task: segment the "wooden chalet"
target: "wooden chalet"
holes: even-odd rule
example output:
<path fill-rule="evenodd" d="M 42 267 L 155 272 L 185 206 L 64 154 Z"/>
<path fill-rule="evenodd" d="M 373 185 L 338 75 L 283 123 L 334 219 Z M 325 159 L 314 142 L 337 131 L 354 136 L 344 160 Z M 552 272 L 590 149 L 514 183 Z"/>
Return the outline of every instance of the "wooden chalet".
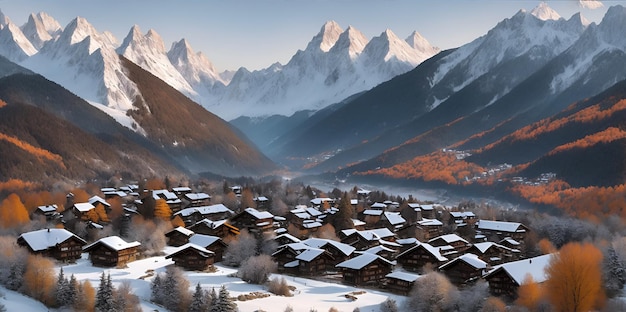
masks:
<path fill-rule="evenodd" d="M 296 257 L 305 250 L 312 248 L 312 247 L 302 243 L 293 243 L 281 246 L 272 255 L 272 257 L 277 264 L 277 271 L 282 272 L 296 274 L 298 271 L 298 263 Z"/>
<path fill-rule="evenodd" d="M 299 236 L 306 237 L 310 236 L 309 234 L 318 230 L 322 226 L 322 222 L 321 218 L 326 215 L 315 208 L 303 206 L 299 206 L 294 209 L 290 211 L 289 218 L 289 223 L 295 226 L 299 231 Z"/>
<path fill-rule="evenodd" d="M 95 195 L 88 199 L 88 202 L 94 206 L 95 207 L 100 204 L 101 205 L 102 205 L 105 210 L 107 214 L 111 212 L 111 205 L 104 199 L 99 196 Z"/>
<path fill-rule="evenodd" d="M 86 245 L 86 241 L 71 232 L 64 229 L 51 228 L 22 233 L 17 239 L 17 244 L 27 248 L 31 253 L 54 258 L 61 261 L 69 261 L 71 262 L 81 258 L 82 250 L 83 246 Z"/>
<path fill-rule="evenodd" d="M 462 253 L 470 247 L 471 245 L 469 242 L 456 234 L 448 234 L 442 235 L 428 240 L 428 243 L 435 247 L 447 246 L 446 245 L 453 247 L 458 253 Z"/>
<path fill-rule="evenodd" d="M 153 200 L 157 201 L 155 200 L 161 199 L 165 200 L 173 214 L 181 210 L 182 206 L 182 201 L 176 194 L 165 189 L 161 189 L 163 190 L 153 190 L 151 195 Z"/>
<path fill-rule="evenodd" d="M 421 243 L 404 251 L 400 253 L 396 258 L 397 263 L 404 269 L 409 271 L 418 272 L 422 271 L 423 267 L 428 264 L 434 265 L 436 268 L 449 260 L 446 257 L 442 256 L 439 249 L 427 243 Z"/>
<path fill-rule="evenodd" d="M 382 216 L 381 219 L 380 225 L 389 229 L 390 231 L 395 232 L 405 226 L 406 222 L 406 221 L 400 214 L 400 212 L 395 212 L 385 211 Z"/>
<path fill-rule="evenodd" d="M 40 216 L 44 217 L 47 221 L 58 219 L 62 216 L 57 212 L 58 208 L 59 207 L 55 204 L 51 204 L 53 205 L 48 205 L 38 206 L 32 213 L 33 217 Z"/>
<path fill-rule="evenodd" d="M 482 277 L 488 282 L 490 291 L 494 296 L 507 296 L 514 299 L 517 295 L 517 289 L 524 281 L 527 274 L 531 276 L 534 282 L 539 283 L 544 282 L 547 278 L 545 274 L 545 269 L 548 265 L 551 257 L 551 254 L 506 263 L 496 266 Z"/>
<path fill-rule="evenodd" d="M 200 234 L 215 236 L 217 236 L 223 239 L 233 236 L 233 237 L 239 235 L 240 232 L 239 229 L 229 224 L 226 219 L 222 220 L 214 221 L 207 219 L 202 219 L 194 224 L 187 227 L 187 228 L 195 233 Z"/>
<path fill-rule="evenodd" d="M 259 196 L 254 198 L 253 199 L 253 200 L 256 204 L 256 208 L 262 210 L 266 210 L 270 208 L 270 201 L 267 197 L 263 196 Z"/>
<path fill-rule="evenodd" d="M 410 292 L 414 285 L 416 280 L 420 277 L 419 275 L 406 272 L 398 271 L 393 271 L 385 276 L 386 280 L 385 284 L 386 288 L 392 292 L 400 294 L 407 296 Z"/>
<path fill-rule="evenodd" d="M 356 249 L 352 246 L 343 243 L 328 239 L 316 238 L 310 238 L 301 242 L 306 245 L 314 248 L 318 248 L 326 250 L 332 257 L 334 262 L 333 265 L 335 265 L 346 260 L 351 257 Z"/>
<path fill-rule="evenodd" d="M 487 267 L 487 263 L 479 258 L 478 256 L 470 253 L 466 253 L 440 266 L 439 271 L 443 272 L 449 279 L 451 283 L 460 286 L 473 282 L 483 276 Z"/>
<path fill-rule="evenodd" d="M 373 228 L 377 227 L 381 223 L 381 219 L 384 212 L 383 210 L 373 209 L 367 209 L 362 212 L 362 218 L 365 223 L 366 223 L 365 227 L 368 228 Z"/>
<path fill-rule="evenodd" d="M 180 186 L 178 187 L 174 187 L 173 186 L 172 191 L 177 197 L 182 198 L 183 198 L 185 194 L 192 193 L 192 189 L 189 187 L 184 186 Z"/>
<path fill-rule="evenodd" d="M 443 223 L 436 219 L 430 219 L 424 218 L 416 222 L 415 237 L 423 241 L 427 241 L 435 237 L 439 236 L 443 234 Z"/>
<path fill-rule="evenodd" d="M 316 208 L 319 210 L 325 210 L 329 208 L 334 206 L 336 201 L 332 198 L 314 198 L 310 200 L 310 202 L 314 208 Z"/>
<path fill-rule="evenodd" d="M 187 270 L 193 270 L 202 271 L 206 269 L 215 262 L 215 254 L 211 251 L 192 243 L 188 243 L 176 249 L 173 253 L 166 256 L 165 259 L 172 259 L 176 265 Z"/>
<path fill-rule="evenodd" d="M 312 248 L 304 250 L 296 256 L 294 261 L 297 261 L 297 275 L 310 276 L 316 275 L 318 276 L 334 269 L 335 263 L 334 259 L 330 253 L 324 249 Z M 296 263 L 287 263 L 286 266 L 294 266 Z"/>
<path fill-rule="evenodd" d="M 189 238 L 189 242 L 196 245 L 200 246 L 214 253 L 214 261 L 219 262 L 223 260 L 223 256 L 228 246 L 220 237 L 201 234 L 195 234 Z"/>
<path fill-rule="evenodd" d="M 213 221 L 223 220 L 226 219 L 234 214 L 234 212 L 222 204 L 218 204 L 214 205 L 197 207 L 192 207 L 183 209 L 173 214 L 172 217 L 178 216 L 184 221 L 186 225 L 190 225 L 194 224 L 199 221 L 206 219 Z"/>
<path fill-rule="evenodd" d="M 344 282 L 348 284 L 356 286 L 369 285 L 378 285 L 384 282 L 386 275 L 392 271 L 394 266 L 393 263 L 377 255 L 366 253 L 360 255 L 337 264 L 336 267 L 341 270 Z"/>
<path fill-rule="evenodd" d="M 168 241 L 168 245 L 178 247 L 189 243 L 189 238 L 196 233 L 188 229 L 179 226 L 169 231 L 164 234 Z"/>
<path fill-rule="evenodd" d="M 186 208 L 192 207 L 199 207 L 209 205 L 211 198 L 211 196 L 205 193 L 201 192 L 199 193 L 186 193 L 182 196 L 183 198 L 187 203 Z"/>
<path fill-rule="evenodd" d="M 72 212 L 76 219 L 83 221 L 87 221 L 89 220 L 89 216 L 88 214 L 91 210 L 96 209 L 94 205 L 88 202 L 84 203 L 74 203 L 70 209 L 71 213 Z"/>
<path fill-rule="evenodd" d="M 298 243 L 302 241 L 299 238 L 295 237 L 290 234 L 286 233 L 283 234 L 281 234 L 275 237 L 274 240 L 277 244 L 279 246 L 285 245 L 293 243 Z"/>
<path fill-rule="evenodd" d="M 380 244 L 380 240 L 395 241 L 395 234 L 386 228 L 378 228 L 369 230 L 359 231 L 355 229 L 348 229 L 340 231 L 340 236 L 341 242 L 347 244 L 356 248 L 356 250 L 365 250 Z"/>
<path fill-rule="evenodd" d="M 463 224 L 467 224 L 473 227 L 477 220 L 476 216 L 473 212 L 469 211 L 449 211 L 452 220 L 457 226 Z"/>
<path fill-rule="evenodd" d="M 109 267 L 120 267 L 124 266 L 128 263 L 136 260 L 139 254 L 140 243 L 136 241 L 129 243 L 117 236 L 109 236 L 94 242 L 84 247 L 83 251 L 89 253 L 89 257 L 94 266 Z"/>
<path fill-rule="evenodd" d="M 364 251 L 359 251 L 358 253 L 366 252 L 368 253 L 375 254 L 384 258 L 390 261 L 393 261 L 398 253 L 397 249 L 392 249 L 384 245 L 379 245 L 370 248 Z"/>
<path fill-rule="evenodd" d="M 529 230 L 526 226 L 520 223 L 516 222 L 495 221 L 489 220 L 479 220 L 476 224 L 476 229 L 479 233 L 484 235 L 491 241 L 499 241 L 507 237 L 509 237 L 519 242 L 523 242 L 525 238 L 526 234 Z"/>
<path fill-rule="evenodd" d="M 514 261 L 519 259 L 520 255 L 520 250 L 511 248 L 496 243 L 490 242 L 482 242 L 480 243 L 476 243 L 466 250 L 466 252 L 475 254 L 482 260 L 493 266 L 501 263 Z"/>
<path fill-rule="evenodd" d="M 421 211 L 422 218 L 429 219 L 435 219 L 436 217 L 436 205 L 430 204 L 428 205 L 420 205 L 419 207 Z"/>
<path fill-rule="evenodd" d="M 229 224 L 231 224 L 239 229 L 246 229 L 252 233 L 260 233 L 273 230 L 273 215 L 266 211 L 260 211 L 254 208 L 249 207 L 245 209 L 241 212 L 230 218 Z"/>

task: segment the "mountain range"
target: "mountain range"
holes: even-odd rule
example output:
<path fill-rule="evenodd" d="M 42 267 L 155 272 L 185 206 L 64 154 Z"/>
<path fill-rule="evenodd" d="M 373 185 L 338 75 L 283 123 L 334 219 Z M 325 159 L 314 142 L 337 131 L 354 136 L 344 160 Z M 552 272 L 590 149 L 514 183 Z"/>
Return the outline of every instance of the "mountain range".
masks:
<path fill-rule="evenodd" d="M 169 51 L 154 29 L 144 33 L 134 25 L 121 43 L 108 32 L 99 32 L 83 18 L 76 18 L 64 28 L 46 13 L 33 14 L 21 28 L 14 25 L 8 17 L 0 16 L 0 54 L 8 59 L 1 63 L 0 98 L 8 103 L 1 110 L 24 104 L 34 106 L 77 127 L 98 139 L 115 137 L 143 148 L 135 153 L 150 152 L 157 161 L 170 162 L 173 171 L 201 172 L 208 171 L 219 174 L 264 174 L 281 167 L 310 174 L 320 174 L 342 180 L 389 180 L 487 188 L 496 181 L 521 180 L 551 172 L 573 187 L 610 186 L 621 182 L 625 171 L 614 157 L 603 157 L 602 170 L 580 169 L 580 163 L 598 164 L 589 158 L 606 150 L 618 156 L 622 140 L 621 109 L 626 72 L 626 8 L 613 5 L 599 24 L 590 23 L 578 13 L 565 19 L 544 3 L 529 12 L 522 10 L 498 23 L 488 33 L 458 48 L 440 51 L 415 32 L 402 41 L 390 29 L 369 40 L 353 26 L 343 29 L 333 21 L 326 22 L 304 49 L 296 52 L 286 65 L 277 63 L 256 72 L 242 68 L 234 73 L 217 73 L 212 63 L 185 39 L 173 43 Z M 46 83 L 45 91 L 60 88 L 75 94 L 83 113 L 68 119 L 70 109 L 48 105 L 41 92 L 25 89 L 10 81 L 32 80 Z M 5 130 L 8 134 L 65 159 L 69 156 L 32 138 Z M 108 118 L 107 125 L 94 130 L 91 122 L 78 121 L 104 118 Z M 590 115 L 593 121 L 579 122 Z M 229 125 L 223 118 L 233 118 Z"/>

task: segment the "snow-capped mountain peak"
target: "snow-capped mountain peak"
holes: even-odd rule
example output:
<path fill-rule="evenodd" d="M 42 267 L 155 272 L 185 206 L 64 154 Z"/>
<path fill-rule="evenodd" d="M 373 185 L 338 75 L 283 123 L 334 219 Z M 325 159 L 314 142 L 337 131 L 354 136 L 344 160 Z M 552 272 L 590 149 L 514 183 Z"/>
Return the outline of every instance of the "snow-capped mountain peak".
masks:
<path fill-rule="evenodd" d="M 344 32 L 340 35 L 335 44 L 335 45 L 328 51 L 333 54 L 338 53 L 342 54 L 346 52 L 351 59 L 355 59 L 363 50 L 368 43 L 368 39 L 360 31 L 350 25 Z"/>
<path fill-rule="evenodd" d="M 183 38 L 180 41 L 172 43 L 170 50 L 166 53 L 168 58 L 172 64 L 183 76 L 196 91 L 203 86 L 206 87 L 204 88 L 213 86 L 216 82 L 224 82 L 217 72 L 213 64 L 201 52 L 195 53 L 187 40 Z"/>
<path fill-rule="evenodd" d="M 561 17 L 556 11 L 549 7 L 547 3 L 545 2 L 541 2 L 540 4 L 531 11 L 531 14 L 541 20 L 559 20 Z"/>
<path fill-rule="evenodd" d="M 35 48 L 39 49 L 48 41 L 57 38 L 60 33 L 61 33 L 62 29 L 59 23 L 46 14 L 42 12 L 38 14 L 30 14 L 28 20 L 21 28 L 24 35 L 28 38 Z"/>
<path fill-rule="evenodd" d="M 11 21 L 1 10 L 0 13 L 0 29 L 4 28 L 7 24 L 11 22 Z"/>
<path fill-rule="evenodd" d="M 312 39 L 307 46 L 306 50 L 310 51 L 313 50 L 320 50 L 323 52 L 328 52 L 335 44 L 341 34 L 343 30 L 336 22 L 331 20 L 326 22 L 321 28 L 320 32 L 315 36 Z"/>
<path fill-rule="evenodd" d="M 0 30 L 0 54 L 15 62 L 20 62 L 37 53 L 37 50 L 24 35 L 18 26 L 7 19 L 8 23 Z"/>
<path fill-rule="evenodd" d="M 440 49 L 431 45 L 421 34 L 416 31 L 413 31 L 410 36 L 405 39 L 406 42 L 421 55 L 424 55 L 428 57 L 438 53 Z"/>

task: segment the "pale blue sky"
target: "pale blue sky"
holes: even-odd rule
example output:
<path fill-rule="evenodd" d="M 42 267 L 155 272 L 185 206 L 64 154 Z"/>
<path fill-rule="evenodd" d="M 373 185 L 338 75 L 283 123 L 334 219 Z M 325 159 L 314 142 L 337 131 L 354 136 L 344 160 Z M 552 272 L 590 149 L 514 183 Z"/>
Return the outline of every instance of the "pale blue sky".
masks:
<path fill-rule="evenodd" d="M 98 1 L 76 0 L 0 0 L 0 10 L 19 26 L 25 23 L 30 13 L 45 12 L 59 21 L 64 28 L 76 16 L 84 17 L 100 31 L 109 30 L 121 42 L 133 25 L 137 24 L 145 34 L 151 27 L 162 36 L 168 50 L 173 42 L 185 37 L 196 51 L 202 51 L 220 71 L 244 66 L 251 70 L 264 68 L 275 62 L 286 63 L 298 49 L 304 49 L 308 42 L 327 20 L 336 20 L 345 30 L 350 24 L 370 38 L 377 36 L 388 28 L 402 38 L 406 38 L 415 29 L 434 45 L 444 49 L 458 47 L 484 34 L 500 21 L 513 15 L 522 8 L 530 12 L 541 1 L 527 0 L 313 0 L 196 0 L 190 1 L 138 0 L 114 0 Z M 626 5 L 626 1 L 602 1 L 604 7 L 593 10 L 581 7 L 577 0 L 545 1 L 562 16 L 567 18 L 579 11 L 590 21 L 598 23 L 610 5 Z"/>

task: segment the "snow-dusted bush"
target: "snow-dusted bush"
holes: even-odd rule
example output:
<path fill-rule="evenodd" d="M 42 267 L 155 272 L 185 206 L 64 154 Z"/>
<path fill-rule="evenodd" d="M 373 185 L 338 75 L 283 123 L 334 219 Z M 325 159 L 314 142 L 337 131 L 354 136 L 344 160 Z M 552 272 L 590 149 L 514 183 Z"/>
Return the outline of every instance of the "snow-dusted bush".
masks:
<path fill-rule="evenodd" d="M 244 261 L 240 267 L 237 275 L 243 280 L 249 283 L 256 284 L 262 284 L 267 282 L 270 274 L 276 271 L 277 265 L 269 255 L 261 255 L 257 256 L 251 257 Z"/>
<path fill-rule="evenodd" d="M 380 311 L 383 312 L 398 312 L 399 310 L 397 304 L 395 300 L 390 298 L 388 298 L 380 304 Z"/>
<path fill-rule="evenodd" d="M 257 251 L 257 239 L 246 230 L 242 230 L 235 240 L 231 241 L 228 246 L 224 255 L 223 263 L 228 265 L 237 267 L 241 265 L 247 259 L 255 255 Z"/>
<path fill-rule="evenodd" d="M 274 278 L 268 281 L 267 285 L 268 289 L 268 291 L 276 295 L 290 297 L 292 296 L 291 291 L 288 284 L 284 277 L 280 278 Z"/>
<path fill-rule="evenodd" d="M 415 284 L 409 296 L 406 301 L 406 306 L 405 310 L 420 312 L 433 311 L 444 311 L 448 309 L 455 302 L 453 302 L 457 295 L 457 290 L 455 286 L 451 284 L 445 275 L 437 272 L 430 272 L 418 279 Z"/>

